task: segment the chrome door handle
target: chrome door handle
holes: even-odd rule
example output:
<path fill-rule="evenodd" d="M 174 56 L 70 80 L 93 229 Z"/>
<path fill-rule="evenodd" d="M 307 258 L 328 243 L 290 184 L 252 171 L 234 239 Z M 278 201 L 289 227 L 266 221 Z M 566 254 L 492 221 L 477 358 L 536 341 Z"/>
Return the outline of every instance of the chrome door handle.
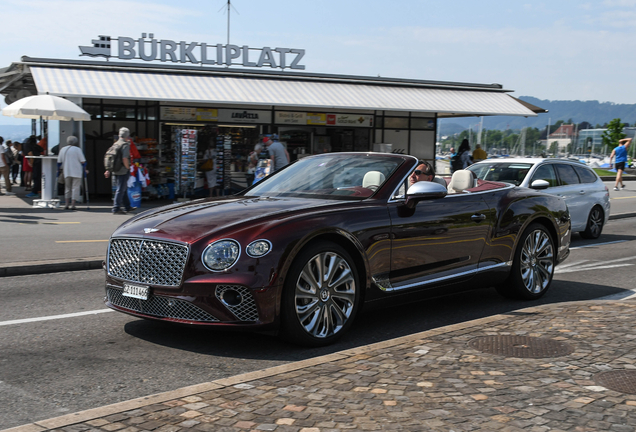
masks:
<path fill-rule="evenodd" d="M 486 215 L 482 214 L 475 214 L 471 216 L 471 219 L 476 222 L 480 222 L 486 219 Z"/>
<path fill-rule="evenodd" d="M 582 189 L 580 192 L 581 195 L 584 195 L 585 193 L 584 189 L 583 191 Z"/>

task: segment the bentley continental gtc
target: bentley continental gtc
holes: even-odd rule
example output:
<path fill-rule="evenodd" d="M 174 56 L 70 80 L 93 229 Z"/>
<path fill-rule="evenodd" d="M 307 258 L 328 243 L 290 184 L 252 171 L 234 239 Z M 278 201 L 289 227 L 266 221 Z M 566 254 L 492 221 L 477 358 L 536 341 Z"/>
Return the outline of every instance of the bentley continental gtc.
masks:
<path fill-rule="evenodd" d="M 442 182 L 424 181 L 410 184 L 409 177 L 421 163 L 409 155 L 373 153 L 333 153 L 304 157 L 236 195 L 190 201 L 146 211 L 125 222 L 111 235 L 106 262 L 106 305 L 118 311 L 142 318 L 192 325 L 274 332 L 295 343 L 311 346 L 328 345 L 347 332 L 362 309 L 415 298 L 422 299 L 474 288 L 494 287 L 504 296 L 530 300 L 540 298 L 550 287 L 556 265 L 568 256 L 571 232 L 570 217 L 564 198 L 502 182 L 478 179 L 470 170 L 459 170 Z"/>

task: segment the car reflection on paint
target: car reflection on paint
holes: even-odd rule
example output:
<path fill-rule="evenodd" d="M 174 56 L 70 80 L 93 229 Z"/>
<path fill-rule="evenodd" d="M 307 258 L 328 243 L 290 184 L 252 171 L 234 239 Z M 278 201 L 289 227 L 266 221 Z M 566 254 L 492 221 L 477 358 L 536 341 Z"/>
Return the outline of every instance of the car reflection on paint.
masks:
<path fill-rule="evenodd" d="M 449 181 L 448 188 L 434 182 L 420 182 L 408 188 L 408 177 L 420 163 L 413 156 L 373 153 L 336 153 L 304 157 L 237 195 L 182 203 L 144 212 L 124 223 L 111 236 L 106 264 L 106 304 L 113 309 L 139 317 L 188 324 L 250 330 L 270 330 L 295 343 L 312 346 L 330 344 L 347 332 L 363 307 L 443 294 L 492 285 L 505 296 L 527 299 L 540 298 L 550 287 L 555 266 L 569 255 L 570 219 L 564 199 L 506 183 L 478 180 L 467 170 L 457 171 Z"/>

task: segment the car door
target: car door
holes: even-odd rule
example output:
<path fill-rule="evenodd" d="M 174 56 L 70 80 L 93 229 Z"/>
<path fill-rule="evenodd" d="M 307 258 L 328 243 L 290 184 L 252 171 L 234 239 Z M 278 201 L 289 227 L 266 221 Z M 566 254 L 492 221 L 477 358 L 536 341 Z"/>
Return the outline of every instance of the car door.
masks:
<path fill-rule="evenodd" d="M 479 265 L 479 260 L 486 242 L 490 235 L 493 213 L 480 194 L 463 193 L 450 195 L 443 198 L 420 201 L 415 208 L 410 210 L 401 202 L 389 203 L 389 212 L 392 226 L 390 282 L 393 290 L 398 290 L 418 287 L 429 288 L 449 283 L 465 281 L 474 275 Z"/>
<path fill-rule="evenodd" d="M 561 163 L 553 164 L 558 176 L 559 182 L 559 186 L 554 188 L 549 188 L 548 191 L 553 194 L 564 197 L 571 217 L 572 231 L 579 231 L 585 228 L 589 211 L 585 209 L 587 199 L 585 196 L 587 192 L 585 187 L 580 182 L 579 177 L 574 168 L 571 164 Z"/>

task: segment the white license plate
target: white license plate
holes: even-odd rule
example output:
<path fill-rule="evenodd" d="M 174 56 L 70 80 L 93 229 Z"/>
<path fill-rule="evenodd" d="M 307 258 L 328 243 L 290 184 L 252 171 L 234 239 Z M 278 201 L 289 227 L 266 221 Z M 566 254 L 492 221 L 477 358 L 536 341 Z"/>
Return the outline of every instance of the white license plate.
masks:
<path fill-rule="evenodd" d="M 149 287 L 133 285 L 128 284 L 124 284 L 123 291 L 123 296 L 125 296 L 145 300 L 147 300 L 149 295 Z"/>

